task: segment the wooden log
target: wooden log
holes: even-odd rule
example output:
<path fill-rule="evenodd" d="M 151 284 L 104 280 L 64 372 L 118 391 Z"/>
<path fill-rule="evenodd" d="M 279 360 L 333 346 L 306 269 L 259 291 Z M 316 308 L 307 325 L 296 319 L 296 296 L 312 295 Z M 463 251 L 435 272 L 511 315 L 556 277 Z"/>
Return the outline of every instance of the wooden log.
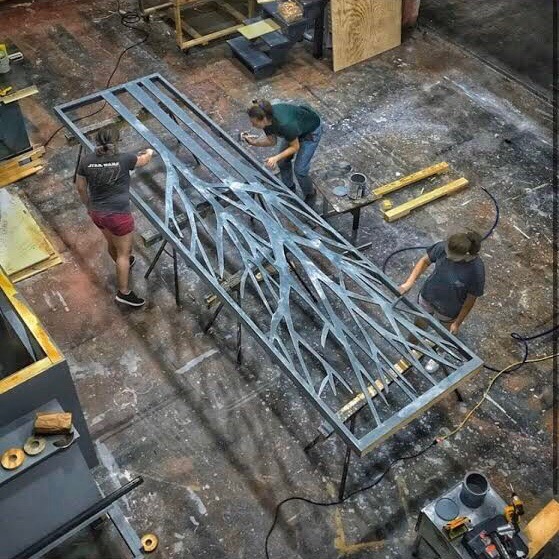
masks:
<path fill-rule="evenodd" d="M 447 162 L 441 162 L 421 170 L 379 187 L 372 190 L 372 192 L 376 199 L 391 193 L 411 184 L 412 184 L 429 177 L 446 172 L 448 170 L 449 166 Z"/>
<path fill-rule="evenodd" d="M 384 218 L 386 221 L 391 222 L 407 215 L 412 211 L 437 199 L 454 193 L 460 191 L 468 185 L 468 180 L 464 178 L 461 178 L 433 190 L 393 208 L 393 209 L 383 212 Z"/>
<path fill-rule="evenodd" d="M 34 424 L 34 434 L 52 435 L 55 434 L 66 434 L 72 432 L 72 414 L 68 412 L 37 412 Z"/>

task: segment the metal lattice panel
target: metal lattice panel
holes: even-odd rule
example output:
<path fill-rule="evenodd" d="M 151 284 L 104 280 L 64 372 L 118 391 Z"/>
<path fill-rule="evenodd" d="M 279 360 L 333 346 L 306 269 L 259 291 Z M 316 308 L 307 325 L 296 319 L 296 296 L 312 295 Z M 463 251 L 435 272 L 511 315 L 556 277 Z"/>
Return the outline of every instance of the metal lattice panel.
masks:
<path fill-rule="evenodd" d="M 482 361 L 413 302 L 400 296 L 394 283 L 337 232 L 259 164 L 192 103 L 160 75 L 151 75 L 55 108 L 59 117 L 86 149 L 94 146 L 77 125 L 79 111 L 103 101 L 160 155 L 165 168 L 165 191 L 160 203 L 135 188 L 131 191 L 133 202 L 192 269 L 230 309 L 279 366 L 302 388 L 306 396 L 338 433 L 359 455 L 367 452 L 423 412 L 481 367 Z M 352 434 L 336 412 L 357 394 L 365 394 L 365 404 L 356 432 Z M 222 287 L 225 277 L 240 270 L 239 300 Z M 441 363 L 444 372 L 429 374 L 419 358 L 423 354 Z M 190 156 L 178 155 L 183 147 L 200 163 L 193 166 Z M 405 373 L 396 364 L 402 360 L 411 365 Z M 416 319 L 423 319 L 423 328 L 415 325 Z"/>

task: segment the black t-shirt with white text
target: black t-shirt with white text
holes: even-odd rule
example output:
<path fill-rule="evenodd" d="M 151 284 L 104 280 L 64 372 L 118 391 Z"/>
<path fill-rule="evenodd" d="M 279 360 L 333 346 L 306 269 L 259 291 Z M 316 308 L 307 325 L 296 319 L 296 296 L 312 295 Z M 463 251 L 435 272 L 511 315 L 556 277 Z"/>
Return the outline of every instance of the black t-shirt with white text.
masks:
<path fill-rule="evenodd" d="M 89 154 L 83 157 L 78 168 L 78 174 L 86 178 L 89 195 L 89 210 L 111 213 L 130 213 L 130 198 L 129 194 L 130 180 L 130 173 L 135 167 L 137 163 L 137 155 L 130 153 L 103 155 Z"/>

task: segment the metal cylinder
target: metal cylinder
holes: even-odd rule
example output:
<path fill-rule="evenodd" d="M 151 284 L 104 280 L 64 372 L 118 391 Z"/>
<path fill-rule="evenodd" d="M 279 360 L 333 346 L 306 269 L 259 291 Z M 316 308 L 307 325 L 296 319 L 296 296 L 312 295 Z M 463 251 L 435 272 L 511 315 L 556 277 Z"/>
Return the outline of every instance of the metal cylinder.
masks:
<path fill-rule="evenodd" d="M 0 74 L 6 73 L 9 72 L 10 68 L 10 60 L 6 50 L 1 48 L 0 49 Z"/>
<path fill-rule="evenodd" d="M 350 177 L 350 183 L 348 197 L 353 200 L 361 198 L 363 195 L 367 180 L 366 176 L 361 173 L 353 173 Z"/>
<path fill-rule="evenodd" d="M 468 472 L 463 481 L 460 495 L 460 499 L 464 505 L 470 508 L 477 508 L 482 505 L 489 490 L 489 483 L 486 477 L 482 474 L 478 472 Z"/>

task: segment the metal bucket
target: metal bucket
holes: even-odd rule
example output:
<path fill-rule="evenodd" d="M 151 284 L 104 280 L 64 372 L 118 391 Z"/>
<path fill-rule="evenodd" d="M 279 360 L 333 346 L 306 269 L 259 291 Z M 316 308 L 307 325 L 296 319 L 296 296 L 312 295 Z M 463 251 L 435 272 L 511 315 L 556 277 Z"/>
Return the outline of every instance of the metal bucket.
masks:
<path fill-rule="evenodd" d="M 355 200 L 360 198 L 363 196 L 367 182 L 366 176 L 361 173 L 353 173 L 350 177 L 350 183 L 348 195 L 350 199 Z"/>
<path fill-rule="evenodd" d="M 483 503 L 489 490 L 489 483 L 486 477 L 482 474 L 478 472 L 470 472 L 466 474 L 461 488 L 460 499 L 464 505 L 470 508 L 479 508 Z"/>

